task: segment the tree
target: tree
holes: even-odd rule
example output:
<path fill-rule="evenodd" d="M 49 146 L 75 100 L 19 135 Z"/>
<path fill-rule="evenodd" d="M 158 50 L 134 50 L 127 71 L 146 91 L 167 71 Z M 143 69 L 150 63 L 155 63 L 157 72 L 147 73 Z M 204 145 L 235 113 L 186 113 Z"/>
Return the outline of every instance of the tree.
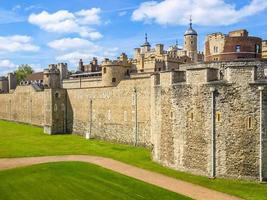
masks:
<path fill-rule="evenodd" d="M 16 75 L 17 82 L 18 84 L 22 81 L 26 79 L 26 77 L 34 72 L 31 66 L 27 64 L 23 64 L 19 66 L 14 72 Z"/>

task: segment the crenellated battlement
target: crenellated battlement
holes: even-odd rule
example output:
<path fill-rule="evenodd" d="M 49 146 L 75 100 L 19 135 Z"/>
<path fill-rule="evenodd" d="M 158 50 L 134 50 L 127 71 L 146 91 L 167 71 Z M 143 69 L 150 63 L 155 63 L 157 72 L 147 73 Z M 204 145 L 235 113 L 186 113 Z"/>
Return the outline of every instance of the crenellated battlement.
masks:
<path fill-rule="evenodd" d="M 106 59 L 101 63 L 103 67 L 105 66 L 109 67 L 107 66 L 119 66 L 123 64 L 123 62 L 118 60 L 112 60 Z"/>

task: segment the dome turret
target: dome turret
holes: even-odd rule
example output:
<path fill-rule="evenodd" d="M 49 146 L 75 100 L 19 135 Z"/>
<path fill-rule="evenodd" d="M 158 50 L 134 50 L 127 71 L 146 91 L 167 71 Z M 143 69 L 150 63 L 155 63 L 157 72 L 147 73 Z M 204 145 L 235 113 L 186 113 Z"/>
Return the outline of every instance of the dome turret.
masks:
<path fill-rule="evenodd" d="M 184 34 L 184 36 L 189 35 L 196 35 L 197 36 L 198 35 L 196 31 L 192 28 L 192 20 L 190 16 L 190 26 L 186 31 Z"/>
<path fill-rule="evenodd" d="M 147 38 L 147 34 L 145 34 L 145 43 L 141 46 L 144 47 L 151 47 L 150 43 L 149 43 Z"/>

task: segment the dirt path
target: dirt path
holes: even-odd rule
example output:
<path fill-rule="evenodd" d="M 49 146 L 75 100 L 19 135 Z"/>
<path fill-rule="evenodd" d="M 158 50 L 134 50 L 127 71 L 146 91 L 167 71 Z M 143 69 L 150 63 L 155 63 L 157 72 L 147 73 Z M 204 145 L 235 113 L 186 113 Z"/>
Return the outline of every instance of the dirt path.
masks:
<path fill-rule="evenodd" d="M 36 157 L 12 158 L 0 159 L 0 170 L 15 168 L 25 166 L 36 164 L 53 162 L 68 161 L 80 161 L 85 162 L 92 163 L 117 172 L 124 175 L 138 179 L 143 181 L 166 189 L 195 199 L 204 200 L 236 200 L 240 198 L 235 197 L 209 189 L 196 185 L 186 182 L 175 179 L 161 174 L 138 168 L 115 160 L 107 158 L 93 156 L 77 155 L 69 155 L 67 156 L 58 156 Z"/>

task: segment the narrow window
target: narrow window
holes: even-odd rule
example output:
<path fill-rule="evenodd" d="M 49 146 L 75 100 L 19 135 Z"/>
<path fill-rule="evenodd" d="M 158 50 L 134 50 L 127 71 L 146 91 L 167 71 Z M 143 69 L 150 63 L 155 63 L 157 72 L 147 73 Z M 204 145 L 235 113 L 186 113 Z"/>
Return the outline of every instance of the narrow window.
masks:
<path fill-rule="evenodd" d="M 256 53 L 260 53 L 260 45 L 256 44 L 255 47 L 255 51 Z"/>
<path fill-rule="evenodd" d="M 188 119 L 191 121 L 195 120 L 194 119 L 194 113 L 192 111 L 188 113 Z"/>
<path fill-rule="evenodd" d="M 57 91 L 55 94 L 55 98 L 59 98 L 60 96 L 60 95 Z"/>
<path fill-rule="evenodd" d="M 193 112 L 192 111 L 190 114 L 190 118 L 193 122 L 194 116 Z"/>
<path fill-rule="evenodd" d="M 103 71 L 104 75 L 106 72 L 106 68 L 104 68 Z"/>
<path fill-rule="evenodd" d="M 115 83 L 116 82 L 116 78 L 112 78 L 112 82 Z"/>
<path fill-rule="evenodd" d="M 241 46 L 240 45 L 236 45 L 235 49 L 237 53 L 241 52 Z"/>
<path fill-rule="evenodd" d="M 221 122 L 221 114 L 222 113 L 218 112 L 216 114 L 216 120 L 217 122 Z"/>
<path fill-rule="evenodd" d="M 214 46 L 214 53 L 218 53 L 218 47 L 216 46 Z"/>
<path fill-rule="evenodd" d="M 248 117 L 247 120 L 247 127 L 248 129 L 252 129 L 252 117 Z"/>

